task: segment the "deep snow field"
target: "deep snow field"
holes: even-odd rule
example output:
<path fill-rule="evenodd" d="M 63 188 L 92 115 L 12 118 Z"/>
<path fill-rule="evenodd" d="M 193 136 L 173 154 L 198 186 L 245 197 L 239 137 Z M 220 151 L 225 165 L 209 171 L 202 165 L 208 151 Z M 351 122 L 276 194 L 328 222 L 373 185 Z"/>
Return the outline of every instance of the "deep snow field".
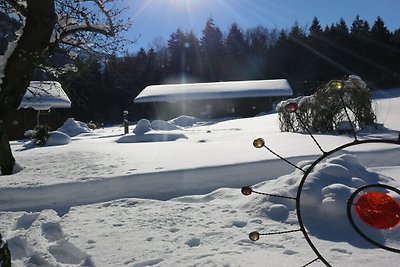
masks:
<path fill-rule="evenodd" d="M 13 141 L 12 148 L 18 165 L 13 176 L 0 176 L 0 232 L 8 242 L 15 266 L 264 266 L 325 266 L 317 257 L 300 232 L 261 236 L 260 240 L 253 242 L 248 237 L 249 232 L 271 233 L 299 229 L 295 200 L 258 195 L 242 196 L 240 188 L 248 184 L 258 191 L 295 198 L 303 172 L 279 159 L 267 150 L 253 148 L 253 139 L 262 137 L 269 148 L 304 170 L 322 154 L 308 134 L 280 133 L 277 114 L 268 114 L 252 118 L 203 121 L 188 117 L 181 117 L 171 121 L 140 122 L 130 126 L 130 133 L 124 136 L 122 126 L 109 127 L 92 131 L 73 120 L 69 120 L 60 131 L 68 134 L 54 133 L 45 147 L 36 147 L 27 140 Z M 351 194 L 362 185 L 381 183 L 400 188 L 399 146 L 387 144 L 366 144 L 352 147 L 334 154 L 316 166 L 306 180 L 302 193 L 302 217 L 312 243 L 332 266 L 398 266 L 399 254 L 378 248 L 361 238 L 351 227 L 346 215 L 346 203 Z M 357 133 L 358 139 L 386 139 L 397 140 L 400 127 L 400 89 L 374 92 L 374 105 L 381 128 Z M 367 235 L 389 247 L 400 249 L 400 226 L 381 232 L 361 223 L 360 227 Z M 314 135 L 325 152 L 354 140 L 353 135 Z M 387 192 L 399 202 L 400 197 L 392 192 Z"/>

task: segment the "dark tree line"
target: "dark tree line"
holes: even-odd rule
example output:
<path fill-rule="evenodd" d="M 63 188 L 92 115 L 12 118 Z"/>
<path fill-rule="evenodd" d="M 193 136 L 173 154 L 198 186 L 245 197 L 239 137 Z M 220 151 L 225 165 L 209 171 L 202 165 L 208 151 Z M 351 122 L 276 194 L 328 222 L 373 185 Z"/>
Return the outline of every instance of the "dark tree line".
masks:
<path fill-rule="evenodd" d="M 269 29 L 261 26 L 246 30 L 241 29 L 238 24 L 233 23 L 227 33 L 222 32 L 211 17 L 206 23 L 199 38 L 192 32 L 185 32 L 179 29 L 171 33 L 166 43 L 160 42 L 149 50 L 141 49 L 137 52 L 117 57 L 108 58 L 106 62 L 101 62 L 93 57 L 80 57 L 77 63 L 79 72 L 62 76 L 62 82 L 73 102 L 72 112 L 76 118 L 87 121 L 91 120 L 107 123 L 115 123 L 121 121 L 123 110 L 129 110 L 131 120 L 148 116 L 145 109 L 133 104 L 133 100 L 147 85 L 167 83 L 224 81 L 235 80 L 287 78 L 295 91 L 295 95 L 304 95 L 313 93 L 318 86 L 332 79 L 342 78 L 347 75 L 354 74 L 363 78 L 371 88 L 397 87 L 400 83 L 400 29 L 390 32 L 379 16 L 372 25 L 358 16 L 349 27 L 343 19 L 336 23 L 322 27 L 315 16 L 310 27 L 306 29 L 296 23 L 288 30 Z"/>

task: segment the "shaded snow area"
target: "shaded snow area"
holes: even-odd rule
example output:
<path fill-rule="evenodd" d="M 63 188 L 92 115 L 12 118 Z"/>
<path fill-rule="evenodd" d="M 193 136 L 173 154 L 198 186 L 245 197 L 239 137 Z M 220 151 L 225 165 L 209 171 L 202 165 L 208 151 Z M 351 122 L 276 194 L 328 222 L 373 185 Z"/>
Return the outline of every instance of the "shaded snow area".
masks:
<path fill-rule="evenodd" d="M 257 266 L 302 266 L 317 258 L 300 231 L 277 235 L 262 235 L 256 243 L 248 238 L 249 232 L 271 233 L 299 229 L 295 198 L 304 173 L 322 153 L 307 134 L 283 133 L 279 131 L 277 113 L 252 118 L 205 121 L 185 116 L 169 121 L 141 121 L 131 128 L 129 134 L 124 135 L 121 127 L 98 129 L 73 136 L 68 144 L 57 146 L 27 146 L 27 141 L 14 141 L 12 147 L 20 171 L 12 176 L 2 176 L 0 191 L 0 232 L 9 243 L 14 266 Z M 398 266 L 398 254 L 377 247 L 361 238 L 351 226 L 346 215 L 346 202 L 353 192 L 364 185 L 380 183 L 400 188 L 399 146 L 392 144 L 362 144 L 332 154 L 313 168 L 304 183 L 300 199 L 300 213 L 311 242 L 332 266 Z M 384 138 L 394 140 L 398 138 L 400 103 L 400 89 L 375 93 L 378 122 L 384 126 L 357 133 L 359 140 Z M 365 234 L 382 244 L 400 250 L 400 226 L 387 230 L 376 230 L 362 223 L 354 213 L 355 222 Z M 325 151 L 354 140 L 351 135 L 314 135 Z M 265 149 L 257 149 L 252 146 L 253 139 L 262 137 L 270 149 L 297 165 L 298 169 L 284 162 Z M 256 191 L 289 197 L 283 198 L 254 194 L 247 196 L 241 195 L 240 188 L 248 184 Z M 389 190 L 387 193 L 400 202 L 400 196 Z M 319 259 L 308 266 L 325 266 Z"/>

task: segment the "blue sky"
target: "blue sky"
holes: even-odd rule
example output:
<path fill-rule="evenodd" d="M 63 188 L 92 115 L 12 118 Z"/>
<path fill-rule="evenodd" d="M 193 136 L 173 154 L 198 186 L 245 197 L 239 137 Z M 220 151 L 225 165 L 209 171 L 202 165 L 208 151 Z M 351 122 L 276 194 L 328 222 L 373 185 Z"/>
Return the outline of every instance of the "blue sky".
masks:
<path fill-rule="evenodd" d="M 236 21 L 241 28 L 246 29 L 260 25 L 270 28 L 290 28 L 296 21 L 303 27 L 309 27 L 314 16 L 317 16 L 322 26 L 338 22 L 342 16 L 350 27 L 357 14 L 372 25 L 379 14 L 390 31 L 400 28 L 399 12 L 400 8 L 400 0 L 336 0 L 332 1 L 324 0 L 126 0 L 123 5 L 129 5 L 129 10 L 125 13 L 130 16 L 134 24 L 127 36 L 131 39 L 137 39 L 137 43 L 130 48 L 131 53 L 142 47 L 148 49 L 156 37 L 160 36 L 166 41 L 171 33 L 180 28 L 185 31 L 193 30 L 197 36 L 201 38 L 201 31 L 209 17 L 212 16 L 216 25 L 224 32 L 228 32 L 229 26 Z"/>

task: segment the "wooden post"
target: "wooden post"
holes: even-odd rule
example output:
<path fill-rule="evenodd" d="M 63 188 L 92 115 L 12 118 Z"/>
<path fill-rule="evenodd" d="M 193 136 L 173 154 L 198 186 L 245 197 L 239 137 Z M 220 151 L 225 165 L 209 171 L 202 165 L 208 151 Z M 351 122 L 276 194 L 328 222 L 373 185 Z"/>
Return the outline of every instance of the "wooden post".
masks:
<path fill-rule="evenodd" d="M 39 126 L 40 122 L 40 110 L 38 110 L 37 114 L 37 118 L 36 123 L 37 121 L 36 126 Z"/>
<path fill-rule="evenodd" d="M 128 134 L 129 130 L 129 125 L 128 116 L 129 112 L 126 110 L 124 110 L 123 113 L 123 122 L 124 130 L 124 134 Z"/>

